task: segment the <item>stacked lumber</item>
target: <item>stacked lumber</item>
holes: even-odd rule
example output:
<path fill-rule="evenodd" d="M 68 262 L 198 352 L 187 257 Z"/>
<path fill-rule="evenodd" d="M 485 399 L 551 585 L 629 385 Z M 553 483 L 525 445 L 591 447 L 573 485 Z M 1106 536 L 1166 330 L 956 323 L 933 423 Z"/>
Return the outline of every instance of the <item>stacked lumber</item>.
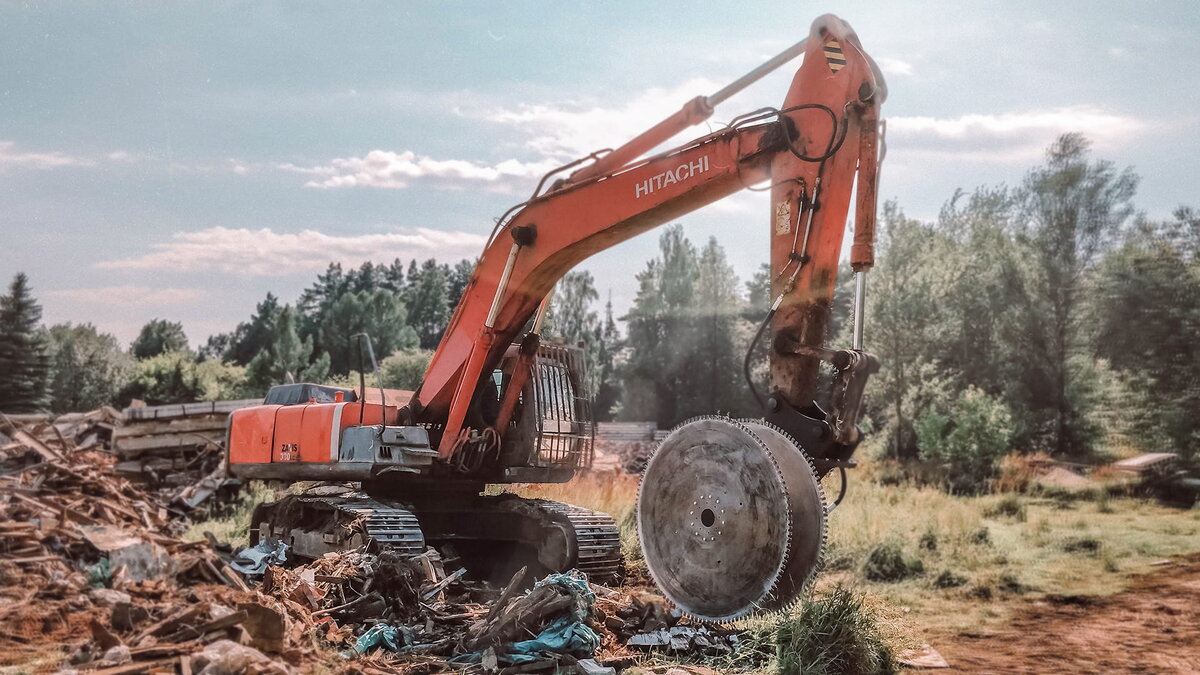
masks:
<path fill-rule="evenodd" d="M 657 424 L 651 420 L 647 422 L 600 422 L 596 424 L 595 436 L 597 440 L 617 442 L 648 442 L 653 441 L 657 430 Z"/>
<path fill-rule="evenodd" d="M 123 423 L 113 431 L 112 450 L 118 461 L 114 468 L 117 473 L 157 491 L 169 500 L 179 500 L 182 506 L 190 508 L 226 485 L 222 461 L 229 414 L 235 410 L 261 404 L 259 399 L 237 400 L 153 406 L 133 405 L 123 412 Z M 203 481 L 203 489 L 187 490 Z"/>

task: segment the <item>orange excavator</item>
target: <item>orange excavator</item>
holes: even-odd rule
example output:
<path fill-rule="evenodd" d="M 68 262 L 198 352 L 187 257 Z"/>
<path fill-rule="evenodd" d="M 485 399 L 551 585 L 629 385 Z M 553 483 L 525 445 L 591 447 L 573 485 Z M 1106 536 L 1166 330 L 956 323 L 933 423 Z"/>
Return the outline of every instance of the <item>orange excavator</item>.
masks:
<path fill-rule="evenodd" d="M 872 266 L 877 181 L 882 129 L 879 113 L 887 92 L 882 75 L 849 25 L 831 14 L 816 19 L 807 38 L 713 95 L 700 97 L 616 150 L 597 152 L 545 175 L 528 199 L 509 210 L 498 221 L 417 391 L 407 392 L 294 384 L 272 388 L 263 405 L 233 413 L 228 445 L 230 471 L 239 477 L 326 483 L 256 509 L 251 539 L 282 541 L 299 557 L 368 544 L 413 553 L 435 544 L 480 577 L 504 579 L 522 564 L 544 572 L 580 569 L 594 579 L 612 581 L 623 569 L 617 525 L 605 514 L 562 503 L 483 493 L 487 485 L 567 481 L 591 463 L 593 428 L 579 350 L 541 340 L 541 328 L 556 282 L 577 264 L 599 251 L 744 189 L 770 191 L 772 303 L 750 349 L 766 340 L 770 363 L 769 384 L 762 392 L 746 377 L 763 409 L 758 419 L 736 420 L 716 415 L 689 420 L 673 430 L 649 459 L 638 496 L 638 529 L 645 559 L 656 583 L 681 610 L 703 621 L 725 621 L 786 606 L 801 594 L 821 564 L 828 510 L 819 479 L 835 469 L 841 473 L 841 500 L 860 435 L 858 420 L 866 380 L 880 365 L 862 346 L 864 272 Z M 675 134 L 710 117 L 716 105 L 791 59 L 804 55 L 782 106 L 734 117 L 725 127 L 672 149 L 645 156 Z M 823 346 L 851 199 L 857 208 L 850 262 L 856 274 L 853 347 L 837 350 Z M 835 381 L 828 411 L 813 402 L 821 361 L 832 365 Z"/>

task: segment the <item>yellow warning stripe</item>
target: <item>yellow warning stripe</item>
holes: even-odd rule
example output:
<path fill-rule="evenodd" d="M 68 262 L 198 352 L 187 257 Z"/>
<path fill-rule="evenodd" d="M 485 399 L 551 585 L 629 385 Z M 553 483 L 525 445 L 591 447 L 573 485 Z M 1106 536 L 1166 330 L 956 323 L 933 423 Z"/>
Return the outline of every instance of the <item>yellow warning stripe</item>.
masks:
<path fill-rule="evenodd" d="M 827 63 L 832 71 L 836 73 L 847 63 L 839 42 L 835 40 L 831 40 L 824 44 L 824 51 Z"/>

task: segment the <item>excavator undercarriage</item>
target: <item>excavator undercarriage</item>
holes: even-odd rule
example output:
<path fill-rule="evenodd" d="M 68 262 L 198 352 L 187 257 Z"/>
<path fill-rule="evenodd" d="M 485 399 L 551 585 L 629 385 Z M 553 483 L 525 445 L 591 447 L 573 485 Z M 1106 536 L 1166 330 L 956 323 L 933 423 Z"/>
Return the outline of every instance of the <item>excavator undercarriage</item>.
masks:
<path fill-rule="evenodd" d="M 606 514 L 555 501 L 523 498 L 510 494 L 407 503 L 383 497 L 378 499 L 349 487 L 335 490 L 327 486 L 258 507 L 252 517 L 251 544 L 266 540 L 286 543 L 294 556 L 314 559 L 330 552 L 365 547 L 369 550 L 389 549 L 401 553 L 420 554 L 430 545 L 444 552 L 451 550 L 474 577 L 503 584 L 519 567 L 527 567 L 539 576 L 578 568 L 600 583 L 618 583 L 624 572 L 618 529 L 613 519 Z"/>

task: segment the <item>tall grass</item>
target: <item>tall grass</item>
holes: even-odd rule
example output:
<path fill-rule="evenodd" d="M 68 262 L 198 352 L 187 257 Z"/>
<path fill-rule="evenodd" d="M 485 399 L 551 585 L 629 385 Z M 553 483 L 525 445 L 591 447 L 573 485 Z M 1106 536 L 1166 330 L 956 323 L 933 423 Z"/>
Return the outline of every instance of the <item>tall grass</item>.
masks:
<path fill-rule="evenodd" d="M 217 540 L 239 546 L 248 545 L 248 534 L 251 517 L 256 506 L 261 503 L 273 501 L 280 497 L 280 491 L 261 481 L 252 481 L 244 485 L 237 501 L 217 507 L 206 513 L 204 518 L 195 518 L 182 535 L 185 540 L 196 541 L 204 539 L 204 532 L 211 532 Z"/>
<path fill-rule="evenodd" d="M 897 665 L 880 629 L 874 612 L 865 605 L 862 597 L 843 587 L 837 587 L 829 595 L 805 603 L 798 617 L 781 620 L 776 630 L 777 668 L 781 675 L 822 675 L 896 673 Z"/>

